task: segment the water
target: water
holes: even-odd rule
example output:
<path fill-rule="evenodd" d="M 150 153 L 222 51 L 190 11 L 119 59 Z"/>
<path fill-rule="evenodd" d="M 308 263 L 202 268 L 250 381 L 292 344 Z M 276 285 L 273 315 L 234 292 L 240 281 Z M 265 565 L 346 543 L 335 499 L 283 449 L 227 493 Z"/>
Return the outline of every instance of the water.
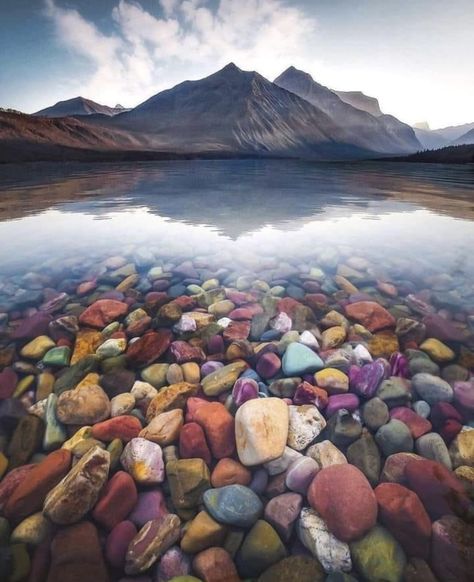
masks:
<path fill-rule="evenodd" d="M 215 266 L 229 267 L 242 273 L 257 272 L 270 264 L 285 262 L 317 266 L 321 259 L 333 267 L 349 255 L 366 256 L 384 278 L 409 276 L 447 274 L 458 283 L 456 293 L 471 306 L 474 275 L 473 245 L 474 241 L 474 170 L 467 166 L 450 166 L 372 163 L 356 164 L 316 164 L 299 161 L 184 161 L 136 164 L 83 164 L 12 166 L 0 167 L 0 272 L 21 274 L 37 268 L 44 261 L 126 254 L 145 248 L 158 259 L 209 257 Z"/>
<path fill-rule="evenodd" d="M 287 553 L 300 553 L 302 542 L 327 571 L 350 571 L 360 579 L 417 579 L 420 564 L 405 564 L 405 555 L 426 559 L 440 581 L 468 580 L 472 570 L 472 532 L 467 522 L 473 514 L 474 425 L 474 172 L 470 167 L 368 163 L 352 164 L 316 164 L 299 161 L 233 161 L 189 161 L 112 165 L 32 165 L 0 167 L 0 509 L 13 525 L 34 511 L 43 510 L 48 519 L 61 525 L 73 523 L 77 537 L 94 546 L 93 528 L 97 527 L 106 547 L 81 548 L 78 564 L 72 551 L 65 568 L 82 570 L 87 552 L 94 556 L 94 579 L 105 579 L 98 555 L 103 554 L 114 582 L 129 573 L 153 573 L 153 581 L 188 572 L 210 580 L 175 547 L 150 570 L 140 553 L 153 544 L 179 538 L 180 519 L 172 516 L 174 530 L 130 542 L 125 571 L 125 543 L 110 543 L 111 524 L 132 518 L 129 503 L 93 505 L 106 476 L 99 467 L 111 462 L 130 473 L 125 493 L 116 490 L 113 500 L 139 489 L 139 518 L 161 528 L 162 490 L 168 509 L 186 522 L 201 505 L 218 521 L 251 529 L 261 504 L 248 488 L 232 488 L 225 503 L 209 501 L 208 470 L 215 488 L 234 478 L 258 493 L 265 508 L 266 538 L 242 544 L 233 561 L 227 554 L 206 558 L 215 579 L 255 578 Z M 42 461 L 83 425 L 92 425 L 108 454 L 86 435 L 69 445 L 77 461 L 83 454 L 92 478 L 60 483 L 44 503 L 26 475 L 11 491 L 5 484 L 15 467 Z M 283 543 L 269 524 L 278 525 L 282 506 L 270 506 L 269 499 L 287 490 L 302 494 L 304 509 L 282 498 L 284 518 L 299 524 Z M 281 474 L 269 478 L 266 462 L 281 458 L 287 445 L 306 455 Z M 319 563 L 296 559 L 290 566 L 312 570 L 300 579 L 321 579 Z M 62 557 L 53 557 L 49 577 L 41 554 L 42 579 L 60 579 Z M 203 431 L 184 434 L 182 406 Z M 321 470 L 322 460 L 343 454 L 350 462 Z M 161 445 L 167 462 L 179 454 L 181 478 L 173 477 L 172 465 L 163 466 Z M 391 455 L 413 451 L 438 463 L 413 461 Z M 0 570 L 13 566 L 2 534 Z M 325 535 L 319 519 L 340 540 L 365 542 L 348 546 Z M 412 491 L 409 503 L 404 489 L 384 481 L 402 480 Z M 40 539 L 23 546 L 32 559 Z M 180 547 L 193 551 L 188 529 Z M 61 451 L 63 475 L 69 471 L 67 452 Z M 211 405 L 200 399 L 184 402 L 190 394 L 215 400 Z M 272 571 L 265 579 L 288 579 Z M 373 527 L 383 522 L 390 533 Z M 145 439 L 135 439 L 145 427 Z"/>

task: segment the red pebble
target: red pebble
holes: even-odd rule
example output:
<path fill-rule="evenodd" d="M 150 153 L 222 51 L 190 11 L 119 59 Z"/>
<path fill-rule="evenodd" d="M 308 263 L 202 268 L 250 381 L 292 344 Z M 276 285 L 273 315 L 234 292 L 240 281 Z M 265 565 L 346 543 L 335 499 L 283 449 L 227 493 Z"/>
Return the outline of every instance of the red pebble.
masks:
<path fill-rule="evenodd" d="M 379 519 L 400 543 L 408 555 L 428 559 L 430 547 L 431 529 L 431 521 L 418 496 L 407 488 L 396 483 L 382 483 L 376 487 L 375 494 L 379 509 Z"/>
<path fill-rule="evenodd" d="M 186 409 L 185 422 L 195 422 L 195 415 L 198 409 L 209 402 L 209 400 L 205 398 L 197 397 L 189 397 L 186 403 Z"/>
<path fill-rule="evenodd" d="M 188 296 L 181 296 L 173 300 L 183 311 L 190 311 L 196 307 L 196 301 L 192 298 Z"/>
<path fill-rule="evenodd" d="M 226 457 L 231 457 L 235 451 L 235 426 L 234 418 L 228 411 L 223 404 L 216 402 L 212 402 L 201 407 L 196 411 L 195 418 L 196 422 L 201 425 L 205 432 L 207 441 L 214 457 L 218 459 Z"/>
<path fill-rule="evenodd" d="M 434 461 L 422 459 L 424 460 L 409 461 L 405 468 L 405 474 L 409 488 L 414 491 L 418 495 L 430 516 L 434 520 L 438 519 L 443 516 L 455 513 L 461 515 L 465 515 L 469 507 L 469 499 L 461 482 L 443 465 Z"/>
<path fill-rule="evenodd" d="M 138 418 L 128 415 L 121 415 L 95 424 L 92 428 L 92 437 L 105 442 L 109 442 L 117 438 L 124 442 L 128 442 L 132 439 L 138 437 L 139 432 L 142 430 L 142 426 Z"/>
<path fill-rule="evenodd" d="M 164 329 L 156 332 L 149 332 L 142 336 L 137 340 L 130 344 L 126 352 L 127 360 L 136 366 L 146 366 L 151 364 L 157 360 L 168 348 L 171 342 L 172 336 L 170 330 Z"/>
<path fill-rule="evenodd" d="M 179 453 L 181 458 L 202 458 L 206 464 L 210 465 L 212 458 L 206 440 L 204 432 L 200 425 L 194 422 L 191 422 L 183 425 L 179 437 Z"/>
<path fill-rule="evenodd" d="M 133 478 L 127 473 L 123 471 L 119 471 L 111 478 L 102 490 L 101 495 L 92 513 L 93 518 L 106 529 L 110 530 L 127 517 L 137 502 L 137 490 Z"/>
<path fill-rule="evenodd" d="M 105 554 L 107 561 L 115 568 L 123 569 L 125 563 L 126 553 L 129 545 L 132 540 L 137 534 L 137 530 L 134 524 L 130 521 L 122 521 L 115 526 L 109 534 L 106 541 Z"/>

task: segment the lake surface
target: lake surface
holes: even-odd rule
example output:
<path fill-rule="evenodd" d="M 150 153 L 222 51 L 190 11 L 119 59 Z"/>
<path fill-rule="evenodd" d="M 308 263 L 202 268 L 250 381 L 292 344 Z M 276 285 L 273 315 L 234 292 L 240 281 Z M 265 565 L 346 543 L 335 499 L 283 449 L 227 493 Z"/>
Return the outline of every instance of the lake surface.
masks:
<path fill-rule="evenodd" d="M 453 283 L 452 291 L 460 301 L 472 302 L 474 265 L 474 172 L 473 167 L 374 163 L 354 164 L 317 164 L 295 161 L 243 161 L 185 161 L 133 164 L 83 164 L 8 166 L 0 168 L 0 268 L 2 272 L 21 274 L 38 268 L 42 261 L 76 259 L 145 252 L 159 259 L 209 257 L 215 267 L 225 267 L 241 273 L 256 272 L 282 262 L 335 267 L 346 255 L 366 256 L 384 278 L 394 278 L 448 275 Z"/>
<path fill-rule="evenodd" d="M 45 536 L 50 520 L 62 526 L 54 536 L 50 576 L 43 541 L 21 543 L 21 523 L 10 549 L 34 557 L 35 579 L 63 579 L 60 538 L 66 533 L 79 540 L 79 558 L 69 555 L 65 568 L 94 564 L 100 574 L 87 574 L 88 579 L 120 581 L 127 574 L 145 574 L 140 580 L 162 582 L 178 574 L 194 574 L 205 580 L 288 580 L 288 567 L 298 580 L 322 580 L 325 572 L 352 572 L 360 580 L 432 579 L 427 562 L 440 582 L 472 579 L 472 544 L 474 431 L 474 170 L 468 167 L 369 163 L 351 164 L 237 160 L 231 161 L 189 161 L 112 165 L 32 165 L 0 167 L 0 509 L 13 527 L 33 511 L 43 510 Z M 215 521 L 231 526 L 223 550 L 207 546 L 223 544 L 226 531 L 192 542 L 190 519 L 203 507 Z M 67 476 L 45 497 L 43 481 L 32 479 L 32 494 L 27 473 L 38 461 Z M 0 572 L 16 564 L 0 541 Z M 124 492 L 113 473 L 121 467 Z M 75 484 L 79 468 L 89 476 Z M 212 576 L 203 574 L 205 563 L 211 564 Z M 18 467 L 25 486 L 15 482 Z"/>

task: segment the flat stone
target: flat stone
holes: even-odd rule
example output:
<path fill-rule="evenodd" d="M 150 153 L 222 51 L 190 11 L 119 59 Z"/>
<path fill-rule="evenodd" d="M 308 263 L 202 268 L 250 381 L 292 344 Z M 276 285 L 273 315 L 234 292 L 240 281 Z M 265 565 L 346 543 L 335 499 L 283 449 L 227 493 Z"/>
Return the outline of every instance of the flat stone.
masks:
<path fill-rule="evenodd" d="M 319 371 L 324 365 L 320 357 L 310 348 L 298 342 L 294 342 L 289 344 L 284 354 L 282 362 L 283 373 L 289 377 Z"/>
<path fill-rule="evenodd" d="M 239 485 L 231 485 L 215 489 L 208 489 L 203 496 L 203 501 L 207 511 L 215 520 L 226 525 L 241 527 L 250 527 L 257 521 L 263 512 L 263 506 L 258 496 L 249 488 Z"/>
<path fill-rule="evenodd" d="M 239 377 L 247 367 L 246 361 L 238 360 L 207 375 L 202 381 L 202 389 L 207 396 L 217 396 L 223 392 L 231 390 Z"/>

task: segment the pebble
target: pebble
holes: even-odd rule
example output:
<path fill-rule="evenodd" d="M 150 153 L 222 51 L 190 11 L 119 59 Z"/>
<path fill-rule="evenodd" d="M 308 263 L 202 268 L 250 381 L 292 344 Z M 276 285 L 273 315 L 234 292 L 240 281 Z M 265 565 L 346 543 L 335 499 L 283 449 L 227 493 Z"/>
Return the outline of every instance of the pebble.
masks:
<path fill-rule="evenodd" d="M 352 568 L 351 556 L 348 544 L 341 541 L 334 536 L 329 530 L 323 519 L 317 514 L 315 510 L 308 507 L 302 509 L 297 526 L 298 537 L 301 542 L 319 562 L 326 573 L 337 572 L 349 572 Z"/>
<path fill-rule="evenodd" d="M 239 527 L 250 527 L 257 521 L 263 512 L 263 507 L 262 503 L 256 494 L 250 489 L 241 485 L 231 485 L 215 489 L 208 489 L 203 496 L 203 502 L 209 514 L 218 522 L 227 525 Z"/>
<path fill-rule="evenodd" d="M 289 413 L 288 407 L 283 401 L 277 398 L 251 399 L 238 408 L 235 418 L 235 436 L 238 456 L 241 463 L 246 466 L 252 466 L 264 463 L 282 457 L 288 438 Z"/>
<path fill-rule="evenodd" d="M 164 479 L 165 474 L 162 451 L 161 447 L 157 444 L 140 437 L 132 439 L 125 447 L 121 456 L 120 461 L 125 470 L 130 474 L 137 483 L 146 485 L 151 484 L 161 483 Z"/>
<path fill-rule="evenodd" d="M 464 274 L 446 275 L 441 262 L 431 274 L 387 251 L 382 265 L 346 246 L 315 246 L 312 261 L 275 260 L 269 247 L 267 255 L 227 256 L 223 247 L 189 259 L 184 248 L 179 260 L 172 249 L 126 243 L 115 257 L 103 257 L 100 251 L 66 265 L 49 259 L 22 275 L 1 275 L 0 425 L 0 568 L 10 580 L 158 582 L 237 582 L 246 578 L 266 582 L 353 582 L 357 579 L 399 581 L 471 580 L 472 504 L 474 485 L 474 416 L 472 316 L 467 307 L 469 291 Z"/>
<path fill-rule="evenodd" d="M 44 503 L 43 514 L 54 523 L 60 525 L 68 525 L 78 522 L 96 504 L 101 490 L 107 479 L 110 465 L 110 454 L 97 446 L 87 452 L 74 466 L 71 470 L 47 495 Z"/>

